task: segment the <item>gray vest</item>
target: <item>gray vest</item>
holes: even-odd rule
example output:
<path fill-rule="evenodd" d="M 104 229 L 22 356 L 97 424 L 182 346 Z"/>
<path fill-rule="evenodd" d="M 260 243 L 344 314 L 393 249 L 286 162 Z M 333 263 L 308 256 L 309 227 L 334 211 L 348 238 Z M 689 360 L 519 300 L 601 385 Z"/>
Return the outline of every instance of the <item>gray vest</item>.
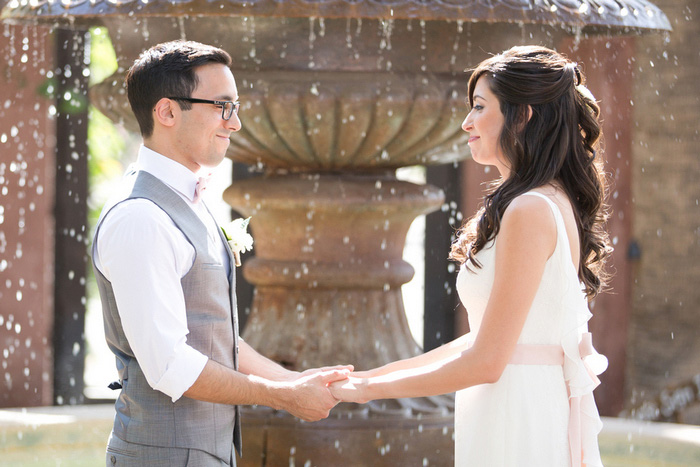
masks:
<path fill-rule="evenodd" d="M 116 363 L 122 388 L 115 405 L 116 411 L 113 433 L 125 441 L 154 446 L 199 449 L 233 464 L 233 446 L 241 453 L 240 420 L 238 407 L 195 400 L 184 396 L 174 403 L 169 396 L 149 386 L 124 334 L 111 283 L 94 267 L 103 308 L 105 335 L 109 347 L 116 357 Z M 211 359 L 229 368 L 238 369 L 238 325 L 236 307 L 234 261 L 229 251 L 231 271 L 228 277 L 220 260 L 209 255 L 207 245 L 208 237 L 206 227 L 188 205 L 172 190 L 154 176 L 142 171 L 138 173 L 130 193 L 126 199 L 144 198 L 153 202 L 167 214 L 195 249 L 195 259 L 192 268 L 180 281 L 184 292 L 189 333 L 187 339 L 188 344 Z M 93 245 L 97 244 L 101 222 L 97 226 Z"/>

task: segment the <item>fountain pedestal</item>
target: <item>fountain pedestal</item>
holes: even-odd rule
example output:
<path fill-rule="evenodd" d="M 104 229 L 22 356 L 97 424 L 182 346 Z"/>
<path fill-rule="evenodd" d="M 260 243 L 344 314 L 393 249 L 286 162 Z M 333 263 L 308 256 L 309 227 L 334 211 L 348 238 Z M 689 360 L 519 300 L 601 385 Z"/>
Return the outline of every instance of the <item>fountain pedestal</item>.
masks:
<path fill-rule="evenodd" d="M 224 199 L 244 215 L 253 217 L 251 224 L 255 237 L 256 256 L 245 264 L 244 275 L 256 288 L 252 310 L 242 337 L 256 350 L 291 369 L 300 370 L 333 364 L 352 363 L 359 369 L 367 369 L 422 353 L 411 337 L 404 310 L 400 287 L 413 276 L 413 268 L 401 259 L 408 227 L 416 216 L 435 210 L 442 204 L 444 196 L 440 190 L 397 180 L 392 174 L 370 175 L 298 175 L 274 176 L 237 182 L 226 190 Z M 301 464 L 318 465 L 406 465 L 424 457 L 432 464 L 452 463 L 452 398 L 446 396 L 371 402 L 365 405 L 341 404 L 333 410 L 329 419 L 315 423 L 305 423 L 283 413 L 261 408 L 243 410 L 246 450 L 240 465 L 259 465 L 262 455 L 267 465 L 288 465 L 294 459 Z"/>
<path fill-rule="evenodd" d="M 244 215 L 253 217 L 250 227 L 254 230 L 256 256 L 246 263 L 243 276 L 256 287 L 253 307 L 243 335 L 247 342 L 270 358 L 296 370 L 338 363 L 353 363 L 359 368 L 369 369 L 391 361 L 416 355 L 421 350 L 411 339 L 403 307 L 401 286 L 413 277 L 413 268 L 402 259 L 405 236 L 415 216 L 432 211 L 443 203 L 443 193 L 436 188 L 399 181 L 393 176 L 292 175 L 281 177 L 268 177 L 237 182 L 226 190 L 224 199 Z"/>

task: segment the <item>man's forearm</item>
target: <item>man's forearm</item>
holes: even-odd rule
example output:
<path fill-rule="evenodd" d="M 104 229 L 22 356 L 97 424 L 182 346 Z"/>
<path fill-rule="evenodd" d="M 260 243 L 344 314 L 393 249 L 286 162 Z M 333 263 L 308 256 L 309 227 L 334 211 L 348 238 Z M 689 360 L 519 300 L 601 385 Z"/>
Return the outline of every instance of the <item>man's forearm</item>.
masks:
<path fill-rule="evenodd" d="M 275 381 L 282 381 L 287 380 L 292 377 L 294 372 L 286 369 L 277 363 L 263 356 L 241 339 L 239 342 L 239 371 L 244 374 L 249 375 L 254 375 Z"/>
<path fill-rule="evenodd" d="M 333 369 L 302 374 L 287 381 L 281 380 L 272 380 L 256 375 L 246 375 L 213 361 L 209 360 L 193 385 L 185 392 L 184 396 L 203 401 L 234 405 L 263 405 L 277 409 L 283 409 L 298 417 L 308 421 L 314 421 L 327 417 L 330 410 L 337 402 L 326 386 L 335 381 L 346 379 L 349 370 Z M 296 375 L 298 374 L 281 369 L 285 372 Z"/>
<path fill-rule="evenodd" d="M 246 375 L 224 366 L 210 359 L 193 385 L 185 392 L 184 396 L 194 399 L 210 402 L 234 405 L 264 405 L 276 408 L 282 408 L 282 403 L 275 396 L 274 382 Z"/>

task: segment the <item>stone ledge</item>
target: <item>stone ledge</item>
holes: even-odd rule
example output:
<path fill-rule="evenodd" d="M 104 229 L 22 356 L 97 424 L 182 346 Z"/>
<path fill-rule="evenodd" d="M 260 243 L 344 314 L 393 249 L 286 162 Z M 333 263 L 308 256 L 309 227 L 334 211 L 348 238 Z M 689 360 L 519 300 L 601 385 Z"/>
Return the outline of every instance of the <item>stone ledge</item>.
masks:
<path fill-rule="evenodd" d="M 95 405 L 7 409 L 0 410 L 0 450 L 3 454 L 3 466 L 42 466 L 69 465 L 78 467 L 99 465 L 103 463 L 105 446 L 111 429 L 114 411 L 113 404 Z M 700 426 L 665 423 L 655 423 L 613 418 L 603 418 L 604 427 L 600 437 L 600 443 L 604 464 L 608 466 L 629 467 L 643 465 L 700 466 Z"/>

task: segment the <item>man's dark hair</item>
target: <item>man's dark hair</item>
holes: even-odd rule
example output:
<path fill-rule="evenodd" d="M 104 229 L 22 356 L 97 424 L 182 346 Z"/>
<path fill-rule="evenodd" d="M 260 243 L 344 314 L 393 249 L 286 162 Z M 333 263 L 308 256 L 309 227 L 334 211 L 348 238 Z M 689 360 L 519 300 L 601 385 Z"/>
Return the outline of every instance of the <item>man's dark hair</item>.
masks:
<path fill-rule="evenodd" d="M 164 97 L 190 97 L 197 85 L 197 76 L 194 70 L 200 66 L 213 63 L 219 63 L 229 67 L 232 63 L 230 55 L 225 51 L 215 47 L 191 41 L 178 40 L 157 45 L 143 52 L 128 71 L 126 77 L 126 84 L 129 103 L 139 125 L 142 136 L 146 138 L 152 135 L 154 127 L 153 110 L 157 102 Z M 188 110 L 192 107 L 189 102 L 177 101 L 183 110 Z"/>

